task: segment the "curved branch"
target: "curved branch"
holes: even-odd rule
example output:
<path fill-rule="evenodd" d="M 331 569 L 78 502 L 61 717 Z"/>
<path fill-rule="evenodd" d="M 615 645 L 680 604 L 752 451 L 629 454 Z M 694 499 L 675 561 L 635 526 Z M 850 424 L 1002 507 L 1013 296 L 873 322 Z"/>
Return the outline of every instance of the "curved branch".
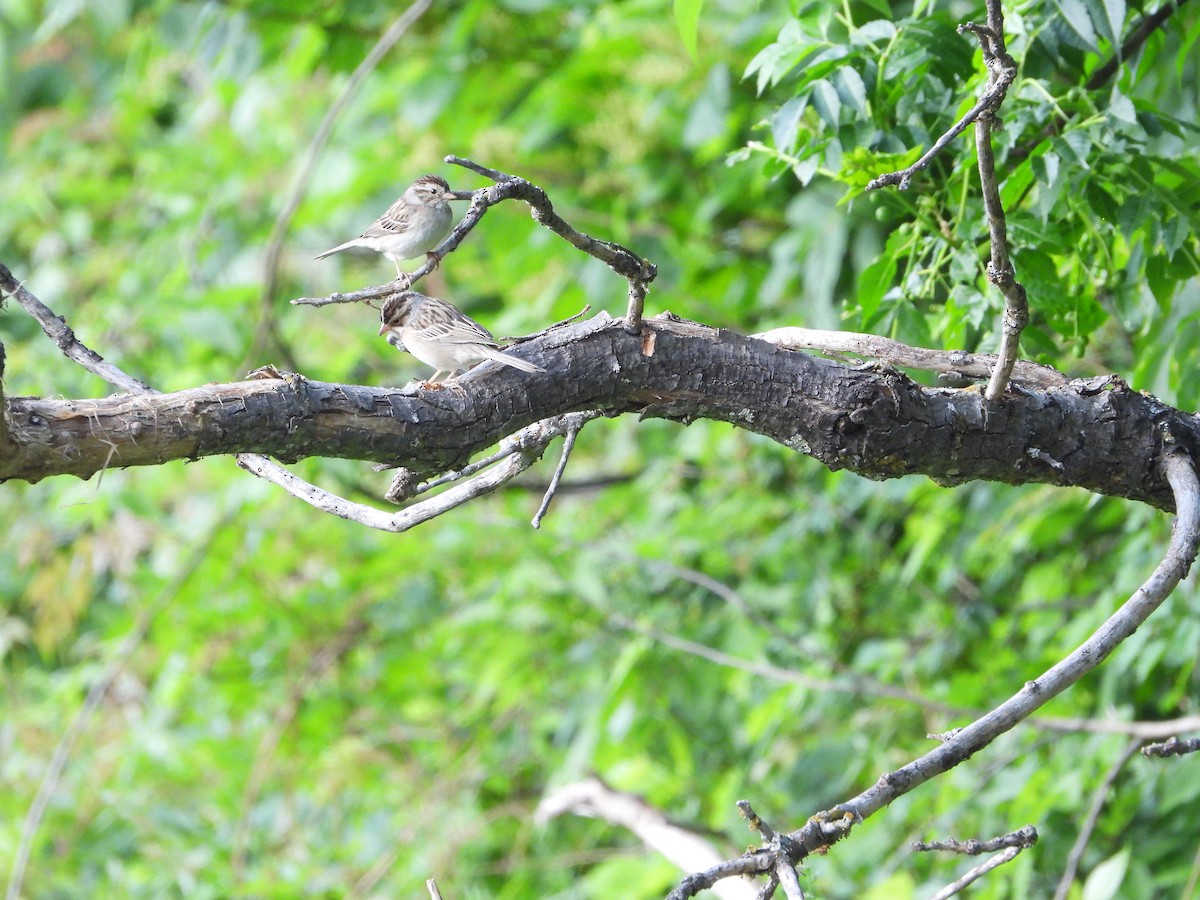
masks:
<path fill-rule="evenodd" d="M 1173 492 L 1178 513 L 1167 552 L 1150 577 L 1125 604 L 1073 652 L 1041 676 L 1029 682 L 1013 697 L 971 724 L 952 733 L 939 747 L 893 772 L 885 773 L 872 787 L 848 801 L 811 817 L 803 827 L 791 833 L 791 862 L 798 862 L 814 852 L 820 852 L 848 834 L 852 827 L 905 794 L 962 763 L 1097 667 L 1159 607 L 1189 571 L 1200 546 L 1200 483 L 1191 457 L 1176 446 L 1168 446 L 1162 457 L 1163 470 Z M 693 895 L 695 885 L 707 886 L 728 873 L 762 873 L 775 865 L 770 853 L 757 850 L 686 879 L 668 896 L 675 899 Z"/>

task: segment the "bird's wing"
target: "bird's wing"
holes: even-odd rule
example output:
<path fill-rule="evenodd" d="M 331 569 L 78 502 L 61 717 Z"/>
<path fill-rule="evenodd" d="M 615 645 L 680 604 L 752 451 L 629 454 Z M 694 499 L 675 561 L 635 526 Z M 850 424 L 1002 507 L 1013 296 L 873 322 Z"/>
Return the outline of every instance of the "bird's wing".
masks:
<path fill-rule="evenodd" d="M 407 229 L 409 224 L 408 206 L 402 197 L 394 202 L 383 215 L 364 231 L 361 237 L 367 238 L 388 236 Z"/>
<path fill-rule="evenodd" d="M 497 346 L 494 338 L 486 329 L 470 320 L 464 319 L 456 319 L 451 321 L 441 321 L 427 324 L 422 323 L 420 328 L 424 335 L 430 339 L 453 343 L 474 343 L 489 346 Z"/>

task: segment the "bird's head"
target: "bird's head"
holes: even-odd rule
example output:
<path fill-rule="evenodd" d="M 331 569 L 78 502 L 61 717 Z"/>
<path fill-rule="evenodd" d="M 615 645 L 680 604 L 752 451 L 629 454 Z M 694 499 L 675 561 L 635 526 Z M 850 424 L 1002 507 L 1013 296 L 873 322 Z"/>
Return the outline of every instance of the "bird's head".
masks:
<path fill-rule="evenodd" d="M 405 291 L 388 297 L 381 306 L 381 324 L 378 334 L 383 335 L 399 331 L 408 323 L 416 307 L 427 298 L 421 293 L 414 291 Z"/>

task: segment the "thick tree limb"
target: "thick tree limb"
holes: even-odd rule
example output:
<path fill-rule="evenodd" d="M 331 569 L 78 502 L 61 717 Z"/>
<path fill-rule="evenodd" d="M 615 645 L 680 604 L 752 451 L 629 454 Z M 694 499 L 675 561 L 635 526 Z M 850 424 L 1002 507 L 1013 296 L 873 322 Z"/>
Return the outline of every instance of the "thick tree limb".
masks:
<path fill-rule="evenodd" d="M 286 461 L 312 456 L 352 458 L 401 465 L 425 475 L 463 466 L 476 453 L 532 423 L 568 412 L 594 409 L 610 416 L 630 412 L 687 423 L 699 418 L 719 419 L 766 436 L 829 465 L 879 479 L 917 473 L 948 485 L 977 480 L 1068 485 L 1172 509 L 1171 491 L 1156 466 L 1165 430 L 1190 452 L 1200 454 L 1200 420 L 1126 387 L 1118 378 L 1077 381 L 1046 391 L 1013 393 L 1000 408 L 986 403 L 977 389 L 924 388 L 898 372 L 850 367 L 774 347 L 760 340 L 663 315 L 646 320 L 645 336 L 629 335 L 619 322 L 603 314 L 522 344 L 520 354 L 549 368 L 549 375 L 536 377 L 483 365 L 459 380 L 462 390 L 385 389 L 310 381 L 299 376 L 203 386 L 171 394 L 68 400 L 9 398 L 10 449 L 0 459 L 0 478 L 33 481 L 61 473 L 87 477 L 108 466 L 124 467 L 234 453 L 265 453 Z"/>

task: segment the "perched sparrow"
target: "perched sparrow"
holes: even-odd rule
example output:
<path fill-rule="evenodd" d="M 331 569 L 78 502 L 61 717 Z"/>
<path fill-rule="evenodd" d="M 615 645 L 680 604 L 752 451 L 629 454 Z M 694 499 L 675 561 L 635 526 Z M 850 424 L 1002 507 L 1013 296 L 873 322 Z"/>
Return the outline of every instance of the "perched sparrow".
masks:
<path fill-rule="evenodd" d="M 379 252 L 391 259 L 396 265 L 398 276 L 402 274 L 399 265 L 400 260 L 414 258 L 430 251 L 449 232 L 454 216 L 446 200 L 453 199 L 447 182 L 438 175 L 427 174 L 417 179 L 361 236 L 333 248 L 315 257 L 320 259 L 351 248 L 362 248 Z M 441 259 L 429 253 L 437 262 Z"/>
<path fill-rule="evenodd" d="M 544 368 L 503 352 L 491 334 L 483 327 L 446 302 L 414 291 L 407 291 L 389 297 L 382 306 L 379 334 L 393 336 L 417 359 L 435 368 L 435 373 L 428 383 L 434 383 L 443 371 L 449 375 L 486 360 L 492 360 L 527 373 L 543 373 Z"/>

